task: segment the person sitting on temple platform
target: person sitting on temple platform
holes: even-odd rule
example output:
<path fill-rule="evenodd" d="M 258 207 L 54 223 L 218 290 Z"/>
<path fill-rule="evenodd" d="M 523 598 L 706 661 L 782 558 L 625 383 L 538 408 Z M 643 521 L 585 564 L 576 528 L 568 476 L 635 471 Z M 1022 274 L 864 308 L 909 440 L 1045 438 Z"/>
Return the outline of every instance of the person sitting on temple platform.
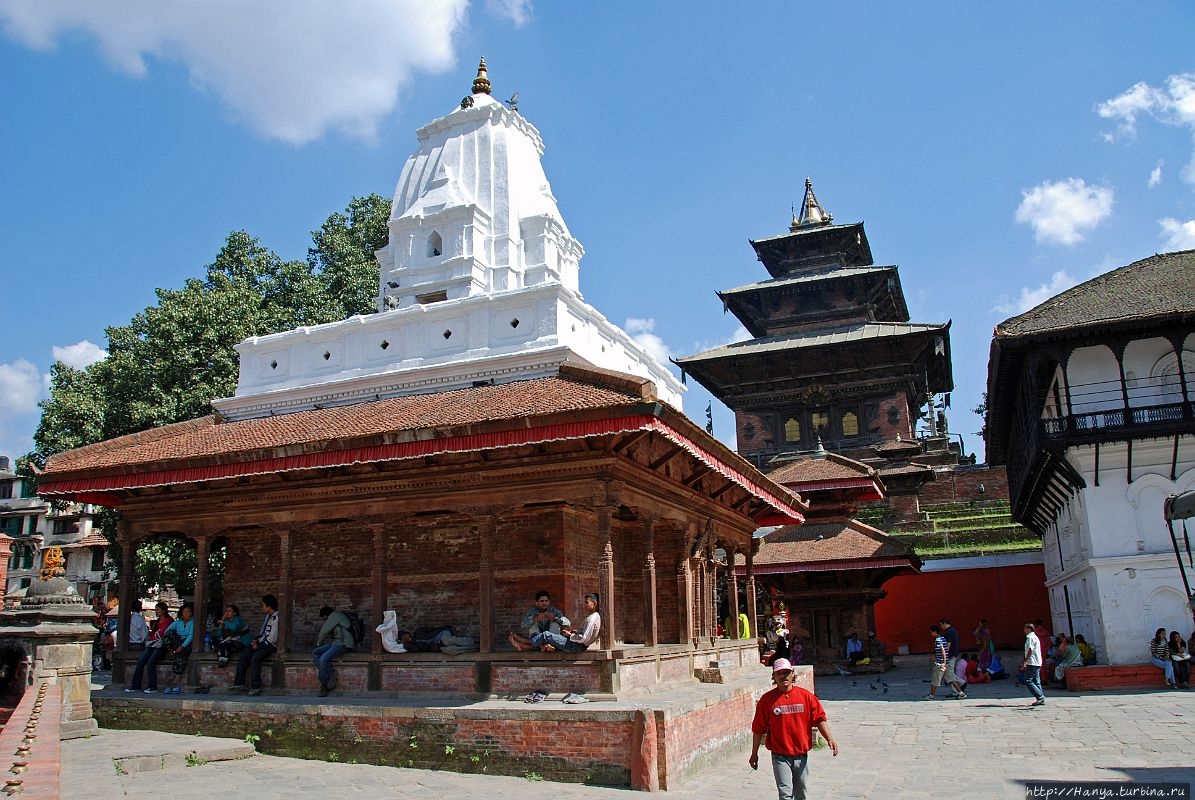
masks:
<path fill-rule="evenodd" d="M 845 653 L 849 666 L 854 666 L 866 657 L 864 654 L 863 644 L 856 632 L 852 632 L 847 639 L 845 646 Z"/>
<path fill-rule="evenodd" d="M 353 650 L 357 644 L 353 635 L 351 622 L 346 614 L 329 606 L 324 606 L 320 609 L 319 616 L 324 621 L 317 637 L 316 646 L 312 653 L 313 661 L 317 666 L 320 684 L 319 697 L 325 697 L 336 687 L 338 676 L 331 663 L 346 651 Z"/>
<path fill-rule="evenodd" d="M 1081 652 L 1084 666 L 1092 665 L 1096 663 L 1096 657 L 1095 648 L 1087 642 L 1082 634 L 1075 634 L 1074 639 L 1074 644 Z"/>
<path fill-rule="evenodd" d="M 271 656 L 276 652 L 279 632 L 278 607 L 278 598 L 272 594 L 262 596 L 262 611 L 265 616 L 259 632 L 251 641 L 249 647 L 243 650 L 238 659 L 233 685 L 229 688 L 231 692 L 244 692 L 246 676 L 250 679 L 249 696 L 260 696 L 262 689 L 261 673 L 263 660 Z"/>
<path fill-rule="evenodd" d="M 442 652 L 454 655 L 464 652 L 475 651 L 479 648 L 476 639 L 470 636 L 457 634 L 453 626 L 425 626 L 417 628 L 413 631 L 402 630 L 398 631 L 397 638 L 407 652 Z"/>
<path fill-rule="evenodd" d="M 383 649 L 391 653 L 403 653 L 407 652 L 404 644 L 397 639 L 400 632 L 397 623 L 395 610 L 385 610 L 382 624 L 376 627 L 375 631 L 381 635 Z"/>
<path fill-rule="evenodd" d="M 1070 668 L 1083 666 L 1083 659 L 1081 651 L 1076 645 L 1070 642 L 1065 634 L 1059 634 L 1057 651 L 1053 675 L 1054 679 L 1061 684 L 1065 684 L 1065 673 Z"/>
<path fill-rule="evenodd" d="M 571 622 L 562 611 L 552 606 L 549 593 L 545 590 L 541 590 L 535 594 L 535 604 L 523 617 L 521 627 L 526 632 L 525 636 L 510 630 L 508 637 L 509 642 L 517 651 L 533 650 L 532 639 L 536 634 L 547 632 L 561 633 L 562 629 L 570 626 Z"/>
<path fill-rule="evenodd" d="M 601 630 L 600 599 L 596 593 L 589 593 L 584 596 L 586 616 L 580 630 L 575 630 L 565 627 L 559 635 L 550 631 L 537 634 L 532 639 L 532 644 L 541 650 L 547 652 L 579 653 L 584 651 L 597 640 Z"/>

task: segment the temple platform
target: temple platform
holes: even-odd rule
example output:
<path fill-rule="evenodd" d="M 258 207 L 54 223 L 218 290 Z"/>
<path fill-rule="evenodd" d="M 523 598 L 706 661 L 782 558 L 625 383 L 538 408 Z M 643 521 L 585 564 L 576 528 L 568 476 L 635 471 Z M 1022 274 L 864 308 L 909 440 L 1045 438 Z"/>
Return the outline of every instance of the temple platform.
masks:
<path fill-rule="evenodd" d="M 309 653 L 278 654 L 263 668 L 263 694 L 255 697 L 230 692 L 233 665 L 218 670 L 213 653 L 192 657 L 200 680 L 178 695 L 125 693 L 119 679 L 92 695 L 95 716 L 103 727 L 245 738 L 251 734 L 262 752 L 296 757 L 508 775 L 536 774 L 551 780 L 629 787 L 642 790 L 669 789 L 721 756 L 747 748 L 755 699 L 770 686 L 770 672 L 759 664 L 756 643 L 722 640 L 701 648 L 678 645 L 636 646 L 571 655 L 531 652 L 444 654 L 347 654 L 336 661 L 339 678 L 336 690 L 324 698 L 317 697 L 318 683 Z M 813 689 L 813 668 L 800 667 L 797 682 Z M 548 695 L 542 702 L 526 703 L 524 697 L 535 690 Z M 574 704 L 561 702 L 567 694 L 581 695 L 586 701 Z"/>
<path fill-rule="evenodd" d="M 473 692 L 397 692 L 358 690 L 343 682 L 326 699 L 296 687 L 267 688 L 261 696 L 250 697 L 213 686 L 206 695 L 184 691 L 181 695 L 125 693 L 117 683 L 92 693 L 93 713 L 104 728 L 149 730 L 249 739 L 263 752 L 293 757 L 508 775 L 536 774 L 550 780 L 620 786 L 643 790 L 675 788 L 690 775 L 732 752 L 746 752 L 755 701 L 770 685 L 768 670 L 755 663 L 749 668 L 731 669 L 723 658 L 719 683 L 702 683 L 694 677 L 617 692 L 582 693 L 588 702 L 564 704 L 565 691 L 553 689 L 543 701 L 528 704 L 520 694 L 483 696 Z M 566 663 L 546 664 L 532 652 L 528 676 L 520 687 L 552 670 L 568 675 Z M 798 667 L 798 683 L 813 689 L 813 668 Z"/>

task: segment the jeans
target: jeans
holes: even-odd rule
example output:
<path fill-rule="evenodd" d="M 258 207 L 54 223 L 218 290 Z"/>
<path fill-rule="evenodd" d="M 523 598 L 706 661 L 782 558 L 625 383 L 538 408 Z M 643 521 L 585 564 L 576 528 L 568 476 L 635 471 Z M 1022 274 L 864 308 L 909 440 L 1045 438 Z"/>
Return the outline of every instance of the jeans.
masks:
<path fill-rule="evenodd" d="M 1040 667 L 1035 665 L 1028 665 L 1025 670 L 1025 681 L 1026 685 L 1037 700 L 1044 701 L 1045 697 L 1041 686 Z"/>
<path fill-rule="evenodd" d="M 805 800 L 808 775 L 808 754 L 790 756 L 772 753 L 772 764 L 779 800 Z"/>
<path fill-rule="evenodd" d="M 161 656 L 164 648 L 158 648 L 148 648 L 143 651 L 138 659 L 130 686 L 134 690 L 140 689 L 143 672 L 148 668 L 148 689 L 157 690 L 157 663 Z"/>
<path fill-rule="evenodd" d="M 332 642 L 316 648 L 313 652 L 313 661 L 318 667 L 318 673 L 321 686 L 327 687 L 332 677 L 332 661 L 347 651 L 345 646 L 338 642 Z"/>
<path fill-rule="evenodd" d="M 247 671 L 251 680 L 251 689 L 261 689 L 261 665 L 263 660 L 273 655 L 276 651 L 276 647 L 272 645 L 259 643 L 256 648 L 248 647 L 243 650 L 238 658 L 233 686 L 244 687 Z"/>
<path fill-rule="evenodd" d="M 558 651 L 569 653 L 576 653 L 585 651 L 588 646 L 577 642 L 573 641 L 558 633 L 549 631 L 539 633 L 531 638 L 532 645 L 539 649 L 546 644 L 553 646 Z"/>
<path fill-rule="evenodd" d="M 1150 658 L 1153 665 L 1163 669 L 1166 683 L 1171 684 L 1175 683 L 1175 677 L 1173 661 L 1169 659 L 1163 660 L 1155 658 Z"/>

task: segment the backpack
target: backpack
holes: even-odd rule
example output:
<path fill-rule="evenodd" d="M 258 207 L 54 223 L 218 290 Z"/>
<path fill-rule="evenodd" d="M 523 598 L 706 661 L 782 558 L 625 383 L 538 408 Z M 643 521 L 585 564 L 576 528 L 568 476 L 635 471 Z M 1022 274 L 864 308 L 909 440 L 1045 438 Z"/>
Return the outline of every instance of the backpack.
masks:
<path fill-rule="evenodd" d="M 364 622 L 358 614 L 354 612 L 344 612 L 349 622 L 348 629 L 353 638 L 355 648 L 360 648 L 365 641 L 366 633 L 366 627 Z"/>

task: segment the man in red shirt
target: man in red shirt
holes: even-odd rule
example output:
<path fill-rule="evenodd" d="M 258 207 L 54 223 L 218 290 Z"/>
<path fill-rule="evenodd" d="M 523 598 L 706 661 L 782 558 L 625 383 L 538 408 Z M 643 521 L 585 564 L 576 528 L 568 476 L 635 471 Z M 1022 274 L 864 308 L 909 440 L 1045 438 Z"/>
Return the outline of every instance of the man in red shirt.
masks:
<path fill-rule="evenodd" d="M 778 658 L 773 663 L 773 680 L 775 687 L 764 694 L 758 702 L 752 726 L 753 740 L 749 764 L 753 770 L 758 768 L 758 749 L 766 737 L 766 747 L 772 754 L 772 764 L 780 800 L 805 800 L 808 773 L 807 755 L 813 744 L 811 731 L 815 726 L 825 739 L 835 757 L 838 753 L 838 747 L 829 729 L 825 712 L 818 698 L 808 690 L 795 686 L 795 671 L 788 659 Z"/>

